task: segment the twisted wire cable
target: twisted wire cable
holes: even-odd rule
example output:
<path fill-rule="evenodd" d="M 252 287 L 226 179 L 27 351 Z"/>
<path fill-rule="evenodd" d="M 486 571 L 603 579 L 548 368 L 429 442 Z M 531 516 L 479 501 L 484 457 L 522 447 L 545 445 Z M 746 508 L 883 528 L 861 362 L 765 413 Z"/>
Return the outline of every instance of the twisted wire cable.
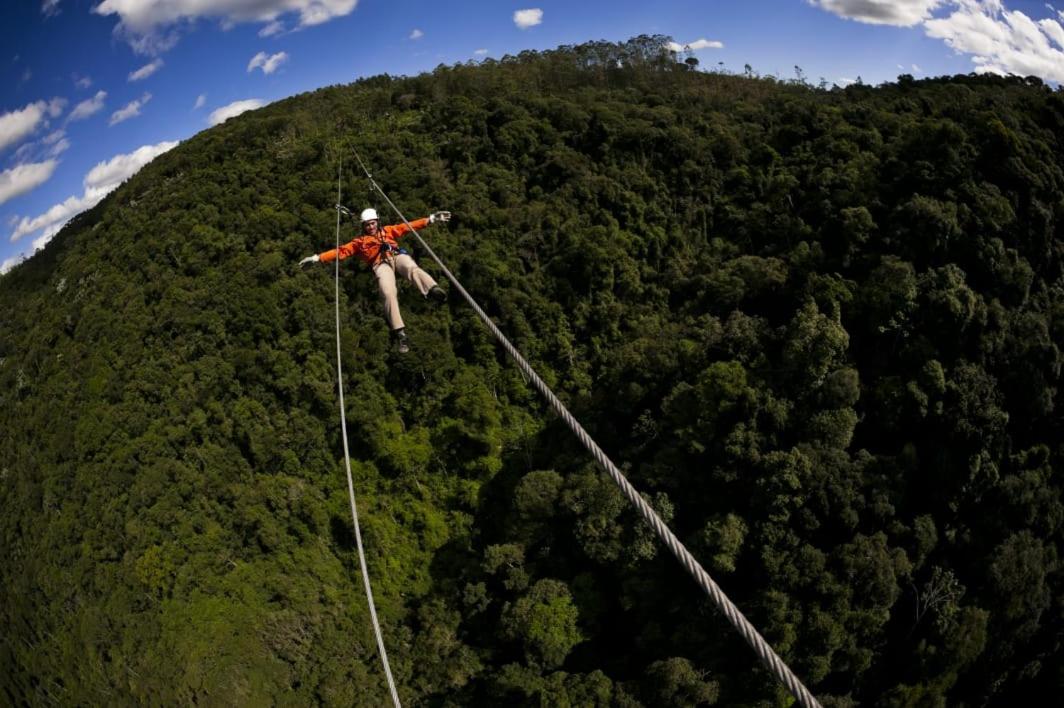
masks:
<path fill-rule="evenodd" d="M 467 291 L 376 182 L 356 150 L 352 148 L 356 158 L 371 184 L 381 195 L 440 268 L 450 282 L 461 294 L 534 386 L 621 490 L 623 494 L 753 650 L 765 666 L 790 692 L 803 708 L 822 708 L 820 703 L 698 562 L 655 511 L 642 497 L 519 352 Z"/>
<path fill-rule="evenodd" d="M 335 258 L 335 308 L 337 371 L 341 425 L 347 482 L 352 516 L 360 567 L 375 637 L 392 700 L 395 708 L 402 708 L 390 667 L 376 610 L 360 530 L 349 453 L 343 385 L 341 357 L 340 322 L 339 271 L 340 257 Z M 340 247 L 339 237 L 341 213 L 338 207 L 336 221 L 336 249 Z M 341 203 L 342 158 L 338 174 L 338 187 L 337 206 Z"/>

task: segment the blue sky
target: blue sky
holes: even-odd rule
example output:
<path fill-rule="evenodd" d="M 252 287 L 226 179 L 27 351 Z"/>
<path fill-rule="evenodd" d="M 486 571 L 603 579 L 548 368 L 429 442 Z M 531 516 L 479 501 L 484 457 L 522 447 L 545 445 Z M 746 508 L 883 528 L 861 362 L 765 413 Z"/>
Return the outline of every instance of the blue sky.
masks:
<path fill-rule="evenodd" d="M 0 29 L 0 274 L 44 245 L 70 217 L 91 206 L 154 157 L 229 115 L 294 94 L 379 73 L 406 76 L 447 64 L 595 40 L 621 41 L 643 33 L 661 33 L 691 47 L 704 70 L 742 71 L 748 63 L 756 72 L 791 79 L 799 65 L 809 81 L 843 85 L 858 78 L 872 84 L 893 80 L 903 72 L 919 77 L 980 71 L 1037 75 L 1057 85 L 1064 80 L 1064 2 L 1001 0 L 633 0 L 558 2 L 550 0 L 472 0 L 443 3 L 409 0 L 5 0 Z"/>

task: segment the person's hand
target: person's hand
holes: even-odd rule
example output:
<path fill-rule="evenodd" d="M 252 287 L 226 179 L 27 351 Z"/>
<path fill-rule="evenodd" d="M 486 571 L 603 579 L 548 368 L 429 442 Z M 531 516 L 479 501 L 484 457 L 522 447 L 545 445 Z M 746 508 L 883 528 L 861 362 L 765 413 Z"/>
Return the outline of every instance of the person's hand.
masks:
<path fill-rule="evenodd" d="M 451 216 L 451 212 L 447 211 L 440 211 L 433 213 L 429 216 L 429 221 L 431 225 L 431 223 L 442 222 L 446 222 L 450 220 Z"/>
<path fill-rule="evenodd" d="M 316 254 L 311 256 L 304 258 L 298 263 L 300 267 L 307 265 L 309 263 L 317 263 L 320 259 L 319 255 Z"/>

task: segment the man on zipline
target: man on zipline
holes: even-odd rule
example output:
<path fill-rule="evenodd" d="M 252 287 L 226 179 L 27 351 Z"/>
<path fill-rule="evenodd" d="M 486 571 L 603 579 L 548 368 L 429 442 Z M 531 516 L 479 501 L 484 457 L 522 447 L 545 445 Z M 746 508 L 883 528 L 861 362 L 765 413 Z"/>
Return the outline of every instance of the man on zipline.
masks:
<path fill-rule="evenodd" d="M 370 207 L 361 212 L 362 235 L 335 249 L 304 258 L 299 262 L 300 266 L 315 262 L 330 262 L 356 255 L 369 265 L 376 276 L 382 299 L 385 317 L 399 353 L 405 353 L 409 351 L 404 325 L 398 305 L 396 274 L 411 281 L 425 297 L 430 297 L 440 303 L 446 302 L 446 294 L 429 274 L 420 268 L 406 250 L 399 247 L 396 241 L 412 229 L 419 230 L 430 224 L 450 221 L 451 214 L 447 211 L 435 212 L 428 217 L 412 221 L 409 228 L 405 223 L 380 227 L 377 211 Z M 350 215 L 349 211 L 341 205 L 336 206 L 342 213 Z"/>

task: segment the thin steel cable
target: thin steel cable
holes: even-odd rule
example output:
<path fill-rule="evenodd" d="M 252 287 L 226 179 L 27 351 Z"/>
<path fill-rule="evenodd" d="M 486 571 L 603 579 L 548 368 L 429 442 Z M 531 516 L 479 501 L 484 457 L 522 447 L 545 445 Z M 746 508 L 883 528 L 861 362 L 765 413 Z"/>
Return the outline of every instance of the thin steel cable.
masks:
<path fill-rule="evenodd" d="M 391 696 L 395 708 L 402 708 L 390 667 L 375 607 L 359 524 L 349 453 L 343 386 L 341 355 L 340 324 L 339 265 L 341 259 L 338 256 L 335 260 L 335 311 L 337 367 L 341 425 L 346 473 L 352 517 L 361 571 L 370 614 L 378 648 Z M 339 238 L 341 214 L 337 208 L 336 233 L 336 248 L 341 247 Z M 342 157 L 338 174 L 338 187 L 337 206 L 341 203 Z"/>
<path fill-rule="evenodd" d="M 540 377 L 445 265 L 376 182 L 356 150 L 352 148 L 356 159 L 372 185 L 382 196 L 444 273 L 452 285 L 457 289 L 552 408 L 565 422 L 599 464 L 620 488 L 625 497 L 634 505 L 644 519 L 759 657 L 762 662 L 791 693 L 803 708 L 823 708 L 819 702 L 697 561 L 654 510 L 642 497 Z"/>

